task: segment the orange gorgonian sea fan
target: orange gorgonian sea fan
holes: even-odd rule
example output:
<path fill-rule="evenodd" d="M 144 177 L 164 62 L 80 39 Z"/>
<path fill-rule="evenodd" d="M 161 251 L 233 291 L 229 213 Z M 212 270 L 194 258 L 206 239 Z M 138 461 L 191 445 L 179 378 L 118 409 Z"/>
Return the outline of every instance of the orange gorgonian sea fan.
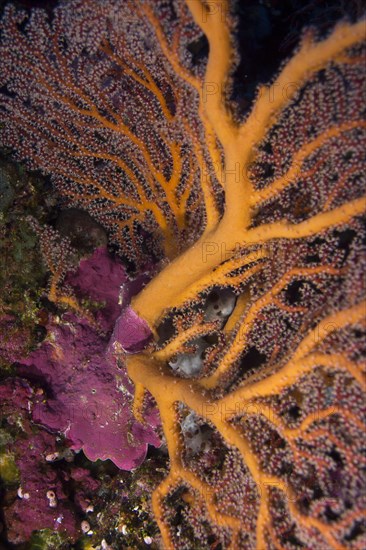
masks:
<path fill-rule="evenodd" d="M 27 159 L 30 168 L 40 168 L 45 174 L 51 174 L 56 189 L 70 203 L 86 209 L 108 229 L 112 240 L 126 257 L 138 264 L 147 258 L 144 252 L 147 234 L 154 236 L 149 242 L 157 257 L 171 258 L 192 243 L 205 222 L 205 201 L 209 205 L 207 217 L 217 222 L 216 212 L 222 200 L 221 188 L 212 166 L 220 160 L 219 146 L 210 123 L 198 100 L 204 69 L 203 62 L 196 64 L 193 73 L 189 71 L 192 59 L 186 45 L 196 41 L 201 33 L 193 23 L 186 6 L 179 4 L 179 14 L 165 3 L 118 1 L 97 2 L 81 0 L 63 3 L 53 14 L 51 24 L 45 10 L 33 10 L 29 18 L 11 5 L 6 7 L 2 22 L 2 82 L 7 93 L 2 98 L 2 119 L 9 122 L 3 131 L 3 142 L 15 149 L 20 157 Z"/>
<path fill-rule="evenodd" d="M 43 11 L 34 11 L 29 19 L 9 6 L 4 12 L 0 53 L 3 61 L 1 107 L 4 141 L 33 166 L 53 175 L 55 187 L 71 204 L 85 207 L 106 226 L 122 253 L 136 261 L 145 256 L 142 239 L 151 236 L 158 257 L 167 259 L 162 270 L 133 301 L 134 310 L 149 324 L 155 338 L 146 350 L 126 358 L 129 375 L 135 383 L 135 415 L 143 421 L 144 397 L 150 391 L 159 409 L 170 458 L 170 473 L 154 493 L 152 507 L 161 531 L 163 548 L 320 549 L 364 548 L 365 544 L 363 458 L 365 372 L 362 360 L 365 326 L 363 224 L 365 201 L 362 178 L 365 146 L 364 90 L 365 22 L 341 23 L 322 41 L 307 32 L 298 49 L 269 86 L 261 86 L 249 116 L 238 121 L 225 94 L 236 59 L 233 18 L 227 0 L 128 1 L 64 1 L 49 22 Z M 195 62 L 188 46 L 204 36 L 208 39 L 209 57 Z"/>

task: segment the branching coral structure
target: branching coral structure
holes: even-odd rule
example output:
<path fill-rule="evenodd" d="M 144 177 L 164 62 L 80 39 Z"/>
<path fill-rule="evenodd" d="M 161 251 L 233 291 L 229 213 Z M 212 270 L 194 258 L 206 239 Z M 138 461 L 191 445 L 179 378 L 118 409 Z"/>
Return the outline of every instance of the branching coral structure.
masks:
<path fill-rule="evenodd" d="M 211 162 L 220 158 L 217 142 L 209 120 L 198 115 L 198 95 L 203 68 L 202 64 L 197 66 L 195 76 L 188 71 L 189 54 L 182 48 L 188 41 L 193 42 L 200 36 L 199 30 L 193 25 L 187 8 L 180 7 L 179 18 L 162 4 L 159 15 L 165 22 L 166 28 L 156 27 L 157 14 L 153 10 L 154 3 L 121 1 L 96 2 L 88 0 L 72 3 L 72 10 L 64 3 L 54 13 L 51 26 L 45 11 L 35 9 L 28 19 L 26 12 L 16 12 L 12 6 L 7 6 L 2 22 L 2 81 L 8 94 L 2 96 L 2 110 L 6 121 L 10 117 L 13 123 L 5 125 L 3 140 L 16 149 L 20 157 L 28 159 L 29 166 L 51 174 L 57 189 L 77 206 L 85 208 L 109 229 L 121 251 L 131 259 L 140 264 L 144 256 L 143 239 L 148 232 L 154 236 L 154 248 L 158 256 L 173 257 L 186 246 L 203 220 L 202 202 L 208 201 L 213 223 L 217 221 L 215 204 L 220 202 L 221 189 Z M 211 154 L 198 145 L 206 136 Z M 169 28 L 172 44 L 162 40 Z M 200 183 L 201 172 L 205 174 L 205 184 Z M 160 40 L 156 37 L 155 26 L 159 31 Z"/>
<path fill-rule="evenodd" d="M 362 184 L 366 126 L 363 103 L 365 22 L 341 22 L 322 40 L 309 31 L 303 35 L 301 44 L 270 85 L 260 87 L 250 114 L 238 121 L 228 99 L 236 53 L 234 35 L 235 19 L 227 0 L 145 1 L 134 3 L 111 0 L 61 3 L 50 24 L 42 11 L 34 11 L 29 20 L 9 7 L 2 21 L 3 40 L 0 52 L 4 62 L 1 104 L 5 141 L 31 164 L 52 175 L 56 189 L 73 205 L 86 207 L 107 229 L 122 253 L 138 264 L 148 253 L 142 240 L 155 242 L 154 259 L 163 259 L 161 272 L 132 300 L 133 311 L 147 323 L 155 339 L 143 350 L 126 357 L 128 373 L 135 385 L 134 414 L 143 423 L 144 404 L 152 396 L 159 411 L 170 459 L 170 473 L 153 494 L 153 509 L 160 528 L 163 548 L 322 549 L 362 548 L 365 544 L 362 440 L 364 431 L 364 366 L 362 362 L 365 306 L 362 272 L 364 266 L 362 218 L 366 207 Z M 209 45 L 208 59 L 195 59 L 192 52 L 204 35 Z M 110 343 L 118 349 L 119 329 Z"/>

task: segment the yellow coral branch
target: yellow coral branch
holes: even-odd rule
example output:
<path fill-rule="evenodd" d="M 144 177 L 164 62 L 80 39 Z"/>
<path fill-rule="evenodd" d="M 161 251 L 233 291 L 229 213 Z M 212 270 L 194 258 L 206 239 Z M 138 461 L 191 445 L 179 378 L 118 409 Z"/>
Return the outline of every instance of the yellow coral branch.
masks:
<path fill-rule="evenodd" d="M 308 174 L 300 172 L 304 162 L 309 155 L 318 149 L 328 141 L 350 130 L 358 128 L 366 128 L 366 121 L 350 121 L 328 129 L 315 139 L 301 147 L 294 155 L 290 167 L 284 175 L 263 189 L 252 193 L 250 200 L 252 206 L 256 206 L 261 202 L 271 199 L 282 191 L 288 186 L 294 183 L 296 179 L 300 174 L 303 179 Z"/>
<path fill-rule="evenodd" d="M 341 206 L 327 212 L 320 213 L 304 221 L 297 224 L 282 222 L 268 224 L 251 229 L 243 233 L 243 239 L 253 244 L 265 242 L 270 239 L 276 239 L 280 238 L 291 239 L 297 239 L 314 235 L 337 225 L 348 222 L 352 218 L 364 213 L 366 209 L 366 197 L 352 200 Z"/>
<path fill-rule="evenodd" d="M 341 271 L 330 266 L 321 266 L 319 267 L 293 269 L 286 272 L 272 288 L 255 302 L 251 306 L 242 320 L 235 336 L 228 351 L 221 360 L 215 372 L 208 377 L 202 380 L 202 386 L 206 388 L 213 388 L 219 384 L 220 380 L 231 368 L 237 358 L 244 348 L 247 336 L 251 330 L 254 322 L 257 318 L 260 311 L 273 303 L 273 298 L 277 296 L 292 279 L 296 277 L 303 277 L 326 274 L 329 275 L 339 275 Z"/>
<path fill-rule="evenodd" d="M 186 0 L 188 6 L 196 23 L 203 31 L 209 42 L 210 52 L 200 101 L 204 103 L 204 109 L 211 124 L 221 144 L 225 147 L 232 143 L 234 126 L 232 118 L 225 104 L 225 91 L 234 52 L 228 24 L 229 14 L 229 5 L 227 0 L 214 0 L 208 4 L 201 0 Z"/>

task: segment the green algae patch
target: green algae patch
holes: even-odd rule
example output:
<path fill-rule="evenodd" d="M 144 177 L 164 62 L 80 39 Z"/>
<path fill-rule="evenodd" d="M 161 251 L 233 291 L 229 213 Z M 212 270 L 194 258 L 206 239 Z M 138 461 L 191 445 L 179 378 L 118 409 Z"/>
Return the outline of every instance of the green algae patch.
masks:
<path fill-rule="evenodd" d="M 5 451 L 6 452 L 0 452 L 0 480 L 6 485 L 14 484 L 19 482 L 19 472 L 15 462 L 15 458 L 12 454 Z"/>
<path fill-rule="evenodd" d="M 69 548 L 67 541 L 64 536 L 49 529 L 46 529 L 35 532 L 30 539 L 29 546 L 30 550 L 60 550 L 64 548 Z"/>

